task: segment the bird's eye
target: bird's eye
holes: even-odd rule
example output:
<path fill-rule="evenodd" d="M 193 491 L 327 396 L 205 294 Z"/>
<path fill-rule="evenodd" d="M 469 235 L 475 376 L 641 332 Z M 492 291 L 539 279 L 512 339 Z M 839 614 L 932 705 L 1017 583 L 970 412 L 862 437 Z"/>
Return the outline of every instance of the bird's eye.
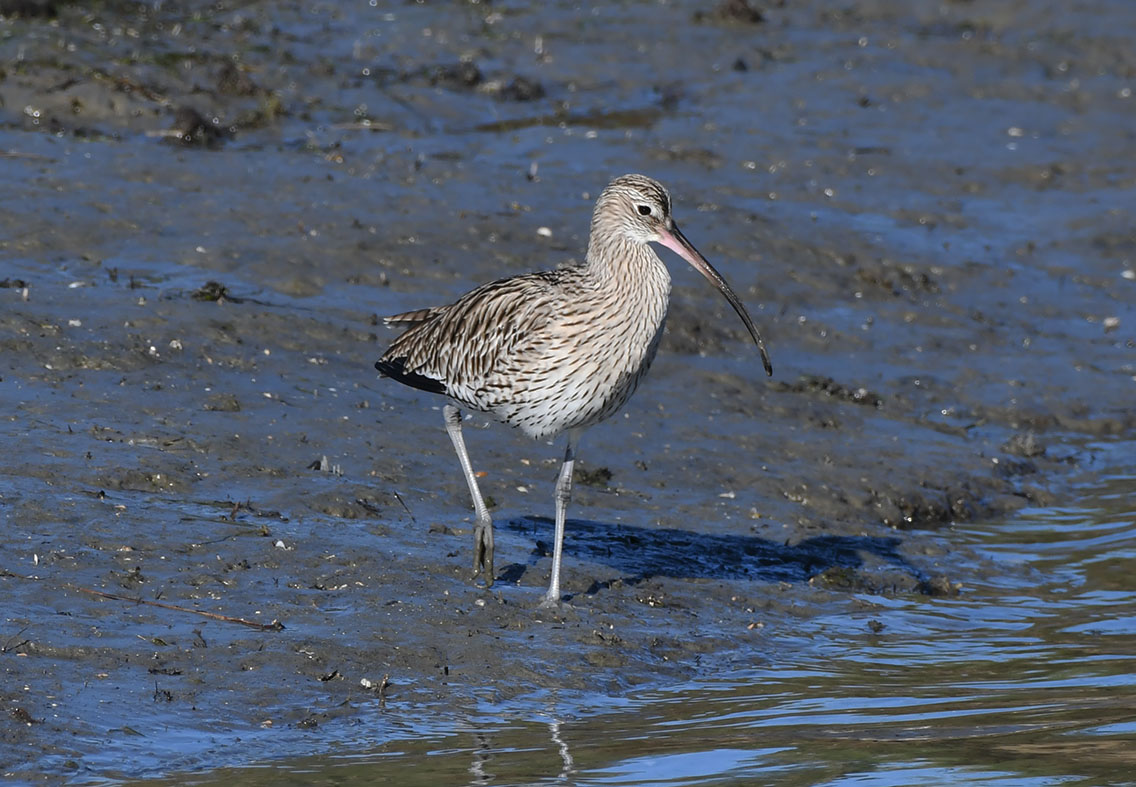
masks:
<path fill-rule="evenodd" d="M 648 205 L 642 204 L 637 206 L 638 213 L 644 216 L 651 215 L 652 211 L 651 207 Z"/>

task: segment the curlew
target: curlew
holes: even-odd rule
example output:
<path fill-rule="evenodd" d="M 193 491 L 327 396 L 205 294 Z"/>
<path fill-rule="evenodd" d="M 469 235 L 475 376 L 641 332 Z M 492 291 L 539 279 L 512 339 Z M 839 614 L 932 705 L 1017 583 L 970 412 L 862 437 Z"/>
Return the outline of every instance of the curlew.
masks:
<path fill-rule="evenodd" d="M 669 192 L 660 184 L 647 176 L 630 174 L 615 179 L 601 192 L 594 210 L 586 259 L 582 264 L 497 280 L 472 290 L 450 305 L 413 311 L 386 318 L 386 324 L 405 329 L 375 365 L 382 374 L 404 384 L 449 398 L 443 409 L 445 427 L 458 456 L 475 507 L 474 579 L 483 574 L 487 588 L 493 584 L 493 523 L 478 485 L 462 435 L 462 408 L 484 412 L 538 440 L 567 434 L 567 445 L 555 488 L 555 539 L 550 584 L 542 605 L 557 605 L 560 600 L 560 573 L 567 507 L 570 498 L 573 466 L 581 430 L 615 414 L 635 391 L 654 358 L 663 331 L 671 282 L 668 270 L 649 244 L 658 243 L 678 254 L 716 286 L 739 315 L 757 345 L 767 374 L 773 372 L 763 340 L 742 303 L 724 279 L 684 236 L 672 218 Z"/>

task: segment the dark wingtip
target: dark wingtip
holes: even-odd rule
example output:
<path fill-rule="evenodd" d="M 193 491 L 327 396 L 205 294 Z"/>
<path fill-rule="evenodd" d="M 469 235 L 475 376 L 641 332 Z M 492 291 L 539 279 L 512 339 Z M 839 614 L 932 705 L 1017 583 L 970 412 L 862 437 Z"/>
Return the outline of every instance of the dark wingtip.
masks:
<path fill-rule="evenodd" d="M 447 394 L 445 383 L 415 372 L 408 372 L 405 368 L 405 358 L 397 358 L 395 359 L 381 359 L 375 363 L 375 368 L 382 374 L 400 383 L 431 393 Z"/>

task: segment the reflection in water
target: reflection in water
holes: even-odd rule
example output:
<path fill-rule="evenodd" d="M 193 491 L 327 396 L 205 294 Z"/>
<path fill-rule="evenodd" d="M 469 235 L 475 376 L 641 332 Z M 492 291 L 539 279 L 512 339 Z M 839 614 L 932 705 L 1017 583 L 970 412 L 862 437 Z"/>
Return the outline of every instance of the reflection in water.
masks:
<path fill-rule="evenodd" d="M 330 781 L 340 784 L 469 784 L 684 785 L 723 783 L 858 785 L 1089 785 L 1129 783 L 1136 768 L 1136 563 L 1136 475 L 1108 475 L 1082 497 L 1082 506 L 1026 511 L 1013 520 L 955 529 L 947 539 L 974 558 L 956 574 L 966 578 L 964 593 L 952 598 L 857 596 L 852 612 L 801 620 L 794 630 L 777 632 L 765 641 L 779 652 L 763 654 L 774 667 L 736 672 L 627 698 L 554 694 L 480 707 L 449 728 L 434 724 L 432 737 L 400 741 L 344 759 L 318 758 L 284 767 L 224 774 L 223 781 L 249 784 Z"/>
<path fill-rule="evenodd" d="M 550 720 L 549 725 L 549 729 L 551 740 L 558 748 L 561 758 L 563 766 L 559 774 L 558 778 L 565 779 L 572 774 L 574 767 L 573 759 L 570 752 L 567 744 L 561 736 L 561 722 L 558 720 Z"/>
<path fill-rule="evenodd" d="M 473 732 L 474 745 L 471 751 L 472 758 L 468 770 L 470 776 L 469 785 L 498 784 L 503 783 L 494 768 L 494 759 L 500 764 L 501 754 L 515 748 L 514 727 L 509 726 L 504 729 L 478 729 Z M 544 704 L 547 709 L 543 723 L 551 746 L 544 745 L 534 746 L 532 750 L 548 750 L 559 754 L 560 764 L 558 773 L 548 757 L 543 759 L 550 764 L 538 766 L 543 778 L 564 783 L 575 773 L 575 763 L 568 742 L 562 734 L 563 721 L 555 714 L 559 702 L 556 692 L 551 692 Z M 525 725 L 526 733 L 530 731 L 539 736 L 540 723 Z"/>
<path fill-rule="evenodd" d="M 492 783 L 492 775 L 486 772 L 485 766 L 489 759 L 492 748 L 489 736 L 483 732 L 475 732 L 473 736 L 476 745 L 473 750 L 471 764 L 469 770 L 472 778 L 470 783 L 474 785 L 487 784 Z"/>

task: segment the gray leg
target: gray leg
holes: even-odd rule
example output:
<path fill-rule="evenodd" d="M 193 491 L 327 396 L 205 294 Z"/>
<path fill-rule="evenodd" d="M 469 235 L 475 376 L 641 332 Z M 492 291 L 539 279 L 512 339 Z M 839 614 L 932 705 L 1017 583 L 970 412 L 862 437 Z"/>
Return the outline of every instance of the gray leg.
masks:
<path fill-rule="evenodd" d="M 557 606 L 560 602 L 560 571 L 565 530 L 565 523 L 567 506 L 571 496 L 572 478 L 576 448 L 580 433 L 574 429 L 568 433 L 568 440 L 563 464 L 555 487 L 555 539 L 551 579 L 549 588 L 540 606 L 544 607 Z"/>
<path fill-rule="evenodd" d="M 480 492 L 471 464 L 462 434 L 461 423 L 462 415 L 460 409 L 447 403 L 443 409 L 446 429 L 456 451 L 472 497 L 476 515 L 474 557 L 474 579 L 483 573 L 487 588 L 492 586 L 494 579 L 493 562 L 494 558 L 493 525 L 490 515 Z"/>

